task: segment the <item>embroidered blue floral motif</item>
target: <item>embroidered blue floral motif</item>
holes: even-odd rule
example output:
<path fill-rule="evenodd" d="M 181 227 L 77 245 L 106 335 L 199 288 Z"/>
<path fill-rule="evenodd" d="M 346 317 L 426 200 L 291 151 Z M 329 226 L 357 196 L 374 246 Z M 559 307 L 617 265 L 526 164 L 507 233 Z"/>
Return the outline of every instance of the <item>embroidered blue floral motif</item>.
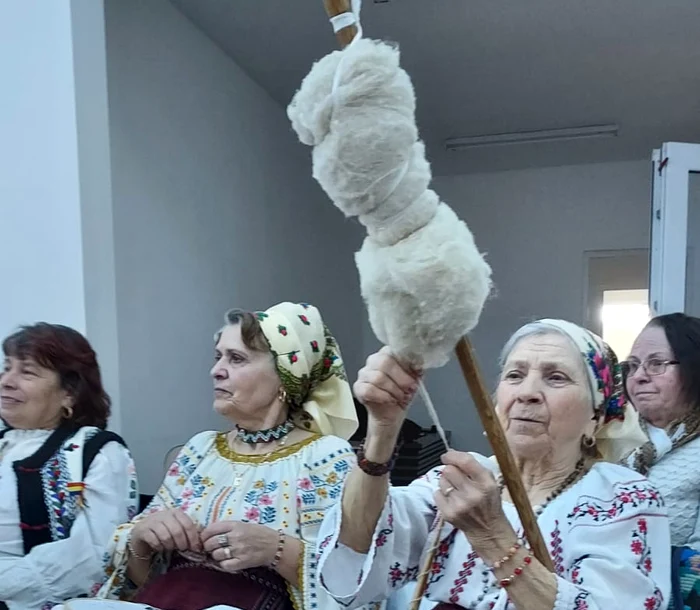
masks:
<path fill-rule="evenodd" d="M 302 505 L 311 506 L 320 502 L 324 504 L 329 500 L 335 500 L 339 498 L 341 493 L 345 476 L 350 467 L 347 460 L 339 460 L 333 465 L 333 469 L 330 473 L 312 474 L 299 481 L 299 487 L 301 491 L 300 497 Z"/>
<path fill-rule="evenodd" d="M 189 483 L 193 493 L 193 497 L 198 498 L 202 497 L 207 487 L 206 481 L 204 479 L 200 474 L 196 474 L 190 479 Z"/>
<path fill-rule="evenodd" d="M 139 511 L 138 499 L 138 489 L 137 480 L 134 473 L 131 475 L 129 486 L 129 498 L 130 502 L 127 508 L 127 512 L 129 521 L 133 520 L 133 518 L 137 515 Z"/>
<path fill-rule="evenodd" d="M 199 454 L 193 446 L 189 446 L 182 450 L 175 461 L 171 466 L 168 472 L 168 476 L 173 477 L 178 477 L 178 483 L 184 484 L 195 471 L 204 456 Z"/>
<path fill-rule="evenodd" d="M 273 506 L 276 502 L 275 493 L 278 488 L 278 483 L 274 481 L 267 483 L 264 479 L 260 479 L 254 483 L 253 488 L 245 495 L 244 500 L 245 513 L 242 521 L 263 524 L 273 523 L 276 519 L 277 513 L 277 509 Z"/>

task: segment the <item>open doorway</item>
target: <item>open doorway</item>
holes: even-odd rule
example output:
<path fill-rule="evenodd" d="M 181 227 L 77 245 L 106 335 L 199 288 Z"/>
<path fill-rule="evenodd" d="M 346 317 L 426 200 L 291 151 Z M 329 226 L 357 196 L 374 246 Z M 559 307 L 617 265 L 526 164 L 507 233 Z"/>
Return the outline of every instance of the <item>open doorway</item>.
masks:
<path fill-rule="evenodd" d="M 586 267 L 586 297 L 584 321 L 585 326 L 602 337 L 612 348 L 620 360 L 625 359 L 635 338 L 650 318 L 649 297 L 649 250 L 634 250 L 604 251 L 590 251 L 585 253 Z"/>
<path fill-rule="evenodd" d="M 601 309 L 602 337 L 615 352 L 620 360 L 627 358 L 635 339 L 650 319 L 649 298 L 649 289 L 634 289 L 632 290 L 607 290 L 603 292 L 603 303 Z"/>

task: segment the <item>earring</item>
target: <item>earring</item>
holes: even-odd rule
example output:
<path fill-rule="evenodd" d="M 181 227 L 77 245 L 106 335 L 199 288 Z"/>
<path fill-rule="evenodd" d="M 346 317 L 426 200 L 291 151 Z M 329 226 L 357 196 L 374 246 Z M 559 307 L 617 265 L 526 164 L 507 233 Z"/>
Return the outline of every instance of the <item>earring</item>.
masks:
<path fill-rule="evenodd" d="M 74 412 L 73 408 L 69 406 L 61 406 L 61 411 L 63 419 L 69 420 L 72 419 Z"/>
<path fill-rule="evenodd" d="M 282 386 L 280 386 L 278 393 L 278 399 L 281 403 L 285 404 L 287 403 L 287 399 L 288 397 L 286 389 Z"/>
<path fill-rule="evenodd" d="M 581 442 L 583 448 L 590 451 L 591 450 L 596 447 L 596 441 L 595 437 L 584 435 Z"/>

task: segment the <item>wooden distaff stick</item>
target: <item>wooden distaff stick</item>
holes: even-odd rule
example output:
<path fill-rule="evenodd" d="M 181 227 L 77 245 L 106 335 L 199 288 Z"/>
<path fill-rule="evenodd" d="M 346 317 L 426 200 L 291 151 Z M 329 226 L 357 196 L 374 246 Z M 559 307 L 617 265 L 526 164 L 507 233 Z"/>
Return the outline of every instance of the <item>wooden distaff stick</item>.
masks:
<path fill-rule="evenodd" d="M 323 0 L 324 5 L 327 15 L 331 18 L 350 11 L 350 3 L 346 0 Z M 357 33 L 357 28 L 355 25 L 351 25 L 336 32 L 336 37 L 341 48 L 345 48 L 354 38 Z"/>
<path fill-rule="evenodd" d="M 474 351 L 467 337 L 462 337 L 455 348 L 463 375 L 469 388 L 488 440 L 494 452 L 505 484 L 521 520 L 525 536 L 535 557 L 553 573 L 554 567 L 518 470 L 515 460 L 507 442 L 504 431 L 497 417 L 494 406 L 477 364 Z"/>
<path fill-rule="evenodd" d="M 455 348 L 462 372 L 468 386 L 488 439 L 498 463 L 504 482 L 508 489 L 523 526 L 524 535 L 530 544 L 534 556 L 553 573 L 554 567 L 523 484 L 513 456 L 507 443 L 503 429 L 497 418 L 493 404 L 484 382 L 477 364 L 474 351 L 468 338 L 462 337 Z M 440 514 L 434 529 L 434 541 L 426 556 L 417 580 L 413 598 L 409 610 L 417 610 L 427 587 L 433 561 L 440 542 L 439 536 L 444 520 Z"/>
<path fill-rule="evenodd" d="M 488 440 L 494 452 L 505 484 L 521 520 L 525 536 L 531 547 L 534 555 L 549 571 L 554 571 L 554 567 L 523 484 L 513 456 L 507 443 L 504 431 L 496 415 L 493 403 L 479 370 L 471 343 L 467 337 L 462 337 L 456 347 L 456 353 L 465 379 L 470 391 Z M 330 18 L 350 11 L 349 0 L 323 0 L 327 14 Z M 358 29 L 353 25 L 337 31 L 336 37 L 342 49 L 348 45 L 356 35 Z M 419 599 L 424 592 L 430 567 L 434 557 L 434 550 L 426 558 L 426 562 L 416 589 L 416 593 Z M 440 518 L 437 533 L 442 522 Z"/>

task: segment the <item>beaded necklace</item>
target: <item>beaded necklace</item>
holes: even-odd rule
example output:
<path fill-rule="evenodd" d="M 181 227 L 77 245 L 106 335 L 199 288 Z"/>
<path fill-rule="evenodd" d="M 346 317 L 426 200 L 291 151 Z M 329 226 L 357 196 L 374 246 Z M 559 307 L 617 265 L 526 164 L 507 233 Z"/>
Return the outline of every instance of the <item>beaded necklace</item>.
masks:
<path fill-rule="evenodd" d="M 578 480 L 587 471 L 585 459 L 582 456 L 577 463 L 574 469 L 554 491 L 546 497 L 545 501 L 542 504 L 533 506 L 533 510 L 536 516 L 539 517 L 550 503 L 559 496 Z M 499 474 L 498 481 L 499 488 L 502 494 L 505 487 L 503 479 Z"/>
<path fill-rule="evenodd" d="M 264 430 L 250 431 L 241 427 L 236 424 L 236 435 L 239 440 L 247 444 L 268 443 L 274 440 L 278 441 L 290 433 L 294 429 L 295 425 L 290 417 L 284 422 L 274 427 Z"/>
<path fill-rule="evenodd" d="M 285 434 L 277 443 L 272 445 L 267 453 L 259 454 L 262 458 L 266 458 L 276 451 L 282 449 L 286 444 L 289 437 Z M 233 478 L 233 487 L 237 489 L 242 484 L 242 477 L 239 471 L 239 467 L 245 467 L 241 464 L 234 464 L 232 471 Z M 231 449 L 228 439 L 227 442 L 227 448 Z"/>

